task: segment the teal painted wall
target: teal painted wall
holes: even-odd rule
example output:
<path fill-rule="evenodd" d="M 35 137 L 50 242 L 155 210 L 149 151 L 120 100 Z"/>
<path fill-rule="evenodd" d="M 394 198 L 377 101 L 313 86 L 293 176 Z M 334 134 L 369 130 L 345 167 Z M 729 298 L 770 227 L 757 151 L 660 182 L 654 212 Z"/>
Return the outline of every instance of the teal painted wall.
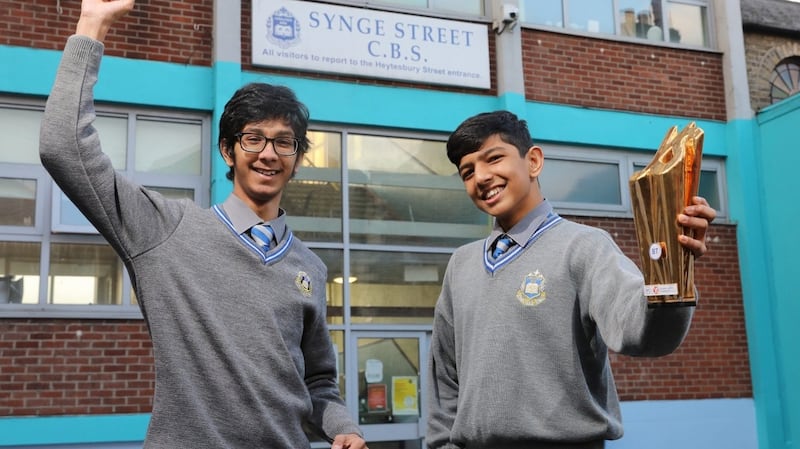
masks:
<path fill-rule="evenodd" d="M 756 442 L 753 402 L 749 399 L 716 399 L 718 400 L 625 402 L 621 406 L 626 429 L 623 439 L 607 443 L 608 449 L 723 449 L 754 449 Z M 90 444 L 132 442 L 141 444 L 150 418 L 148 414 L 137 415 L 110 415 L 71 417 L 0 418 L 0 447 L 34 447 L 55 444 Z"/>
<path fill-rule="evenodd" d="M 800 448 L 800 349 L 800 328 L 797 323 L 800 318 L 800 290 L 797 285 L 800 268 L 797 257 L 800 252 L 800 237 L 797 230 L 800 223 L 800 203 L 796 196 L 800 191 L 800 141 L 797 137 L 800 124 L 800 96 L 796 95 L 761 112 L 757 117 L 758 125 L 757 169 L 760 173 L 760 192 L 763 239 L 768 295 L 762 295 L 760 285 L 754 285 L 754 299 L 773 316 L 771 340 L 765 339 L 750 351 L 771 350 L 775 352 L 774 376 L 769 376 L 779 400 L 758 405 L 767 409 L 772 421 L 764 420 L 770 435 L 780 435 L 783 440 L 770 438 L 770 447 L 795 449 Z M 760 327 L 755 332 L 763 332 Z"/>

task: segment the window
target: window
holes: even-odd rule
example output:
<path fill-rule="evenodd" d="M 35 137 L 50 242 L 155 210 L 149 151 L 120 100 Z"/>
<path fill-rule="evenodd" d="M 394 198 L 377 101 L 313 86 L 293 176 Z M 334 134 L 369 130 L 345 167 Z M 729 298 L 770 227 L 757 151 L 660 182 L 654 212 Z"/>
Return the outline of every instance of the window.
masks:
<path fill-rule="evenodd" d="M 710 47 L 710 43 L 708 0 L 520 0 L 521 22 L 531 25 L 539 25 L 591 33 L 609 34 L 655 42 L 669 42 L 697 46 Z"/>
<path fill-rule="evenodd" d="M 282 201 L 291 229 L 321 257 L 328 268 L 327 296 L 328 302 L 328 322 L 333 325 L 360 324 L 430 325 L 451 249 L 467 242 L 483 238 L 490 229 L 491 219 L 474 206 L 464 191 L 463 183 L 446 156 L 444 136 L 403 133 L 383 134 L 361 129 L 326 129 L 318 127 L 309 132 L 310 147 L 303 160 L 303 165 L 285 190 Z"/>
<path fill-rule="evenodd" d="M 425 10 L 435 13 L 441 12 L 450 13 L 456 13 L 460 15 L 480 16 L 484 15 L 484 0 L 351 0 L 349 1 L 341 1 L 337 3 L 361 6 L 369 6 L 373 7 L 378 6 L 397 7 L 398 9 L 411 10 Z"/>
<path fill-rule="evenodd" d="M 770 103 L 774 104 L 790 96 L 800 92 L 800 57 L 791 57 L 780 62 L 773 71 L 770 77 Z"/>
<path fill-rule="evenodd" d="M 557 145 L 543 144 L 546 168 L 539 177 L 544 196 L 552 203 L 559 213 L 581 215 L 627 217 L 631 215 L 630 197 L 628 180 L 635 172 L 644 168 L 651 160 L 654 153 L 649 154 L 605 149 L 586 150 Z M 717 212 L 718 220 L 724 220 L 727 216 L 724 164 L 720 158 L 704 157 L 702 162 L 699 195 L 705 197 Z"/>
<path fill-rule="evenodd" d="M 440 292 L 444 274 L 451 253 L 430 254 L 406 252 L 370 251 L 353 251 L 350 256 L 352 268 L 350 275 L 351 314 L 353 323 L 432 324 L 433 311 Z"/>
<path fill-rule="evenodd" d="M 708 21 L 708 12 L 706 7 L 699 4 L 683 3 L 675 1 L 666 2 L 665 17 L 667 19 L 668 29 L 667 37 L 668 41 L 672 42 L 705 47 L 709 47 L 709 34 L 707 25 Z"/>
<path fill-rule="evenodd" d="M 728 214 L 726 197 L 724 165 L 721 160 L 714 158 L 704 158 L 702 162 L 698 191 L 698 195 L 704 197 L 708 202 L 710 206 L 716 210 L 717 214 L 717 221 L 721 220 L 725 220 Z M 644 168 L 651 161 L 635 157 L 632 158 L 633 166 L 631 174 Z"/>
<path fill-rule="evenodd" d="M 52 316 L 70 316 L 103 315 L 138 316 L 139 312 L 123 264 L 111 248 L 53 182 L 39 161 L 38 139 L 43 107 L 42 102 L 6 101 L 0 100 L 0 135 L 5 136 L 0 146 L 0 206 L 4 212 L 0 216 L 0 314 L 30 315 L 34 311 Z M 171 198 L 189 198 L 206 206 L 209 200 L 210 154 L 208 118 L 202 115 L 105 106 L 98 105 L 95 126 L 102 139 L 104 151 L 120 173 Z"/>
<path fill-rule="evenodd" d="M 347 151 L 350 204 L 351 241 L 365 243 L 389 243 L 443 246 L 453 246 L 484 237 L 488 220 L 484 214 L 476 209 L 464 192 L 463 184 L 456 174 L 456 168 L 445 156 L 444 142 L 412 138 L 386 137 L 352 133 L 347 135 Z"/>
<path fill-rule="evenodd" d="M 614 34 L 614 20 L 611 0 L 570 0 L 566 5 L 567 28 L 571 29 L 595 33 Z"/>
<path fill-rule="evenodd" d="M 303 166 L 287 188 L 283 198 L 294 232 L 305 241 L 344 242 L 345 238 L 352 243 L 452 247 L 484 237 L 490 221 L 486 215 L 475 208 L 465 193 L 455 167 L 446 158 L 443 137 L 383 136 L 359 130 L 315 130 L 310 133 L 311 146 L 304 158 Z M 344 234 L 342 217 L 346 217 L 348 233 Z"/>

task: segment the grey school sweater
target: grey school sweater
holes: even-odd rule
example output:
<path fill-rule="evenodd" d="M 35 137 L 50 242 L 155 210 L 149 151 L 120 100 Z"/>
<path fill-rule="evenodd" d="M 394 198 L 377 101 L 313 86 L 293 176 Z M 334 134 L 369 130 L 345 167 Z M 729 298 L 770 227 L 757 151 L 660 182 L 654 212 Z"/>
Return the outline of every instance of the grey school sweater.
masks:
<path fill-rule="evenodd" d="M 608 359 L 608 348 L 627 355 L 655 356 L 670 353 L 682 342 L 690 324 L 693 308 L 648 309 L 640 270 L 621 251 L 605 231 L 557 218 L 555 222 L 522 250 L 515 259 L 491 273 L 484 265 L 484 240 L 459 248 L 451 257 L 435 312 L 430 362 L 432 377 L 429 399 L 430 418 L 426 443 L 430 448 L 513 448 L 601 447 L 603 440 L 622 437 L 622 425 L 617 394 Z M 528 230 L 511 229 L 525 242 L 552 209 L 546 201 L 526 217 Z"/>
<path fill-rule="evenodd" d="M 93 93 L 104 45 L 87 37 L 71 36 L 68 41 L 44 115 L 40 143 L 41 161 L 61 188 L 108 241 L 126 265 L 151 334 L 156 368 L 156 383 L 152 415 L 145 442 L 145 448 L 297 448 L 310 447 L 302 426 L 305 420 L 331 438 L 340 433 L 361 433 L 344 408 L 335 382 L 336 364 L 326 322 L 326 269 L 322 261 L 289 232 L 276 248 L 264 255 L 234 232 L 222 208 L 202 209 L 191 202 L 168 200 L 118 175 L 101 149 L 98 135 L 91 125 L 94 118 Z"/>

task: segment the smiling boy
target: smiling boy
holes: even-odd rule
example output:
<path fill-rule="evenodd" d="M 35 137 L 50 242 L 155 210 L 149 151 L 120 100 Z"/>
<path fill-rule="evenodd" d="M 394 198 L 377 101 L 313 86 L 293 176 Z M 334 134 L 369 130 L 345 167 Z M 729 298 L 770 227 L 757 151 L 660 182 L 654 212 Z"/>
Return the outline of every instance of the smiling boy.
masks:
<path fill-rule="evenodd" d="M 533 144 L 525 121 L 504 110 L 470 117 L 456 129 L 447 142 L 447 156 L 458 169 L 468 195 L 478 208 L 494 217 L 494 228 L 487 239 L 462 246 L 451 256 L 435 311 L 430 360 L 431 389 L 428 399 L 430 413 L 426 443 L 432 449 L 478 448 L 507 449 L 603 448 L 605 440 L 622 437 L 622 425 L 617 394 L 608 359 L 608 349 L 627 355 L 658 356 L 670 353 L 680 345 L 691 323 L 693 308 L 648 308 L 644 290 L 644 280 L 637 266 L 622 253 L 607 232 L 561 218 L 544 197 L 538 179 L 545 163 L 541 148 Z M 704 234 L 716 214 L 703 198 L 698 197 L 676 218 L 682 225 L 695 229 L 696 240 L 681 235 L 680 242 L 698 257 L 705 253 Z"/>
<path fill-rule="evenodd" d="M 171 200 L 118 174 L 102 150 L 99 135 L 93 125 L 95 115 L 93 91 L 104 47 L 102 42 L 112 23 L 134 8 L 133 0 L 83 0 L 75 35 L 68 39 L 41 125 L 40 160 L 61 188 L 116 251 L 127 268 L 152 340 L 156 374 L 152 413 L 144 445 L 145 449 L 204 448 L 310 448 L 306 426 L 331 442 L 333 449 L 366 449 L 366 444 L 339 395 L 336 379 L 336 360 L 326 321 L 326 266 L 288 229 L 280 203 L 283 191 L 308 148 L 307 131 L 309 116 L 306 108 L 289 88 L 258 83 L 242 86 L 227 103 L 220 118 L 219 150 L 230 170 L 226 177 L 233 181 L 233 192 L 226 201 L 206 210 L 187 200 Z"/>

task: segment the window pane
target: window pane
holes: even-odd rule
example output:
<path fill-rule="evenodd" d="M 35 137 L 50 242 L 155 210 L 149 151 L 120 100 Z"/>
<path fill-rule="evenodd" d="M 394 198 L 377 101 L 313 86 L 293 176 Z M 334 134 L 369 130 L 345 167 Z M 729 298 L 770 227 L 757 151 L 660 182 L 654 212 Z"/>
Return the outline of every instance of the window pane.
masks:
<path fill-rule="evenodd" d="M 125 117 L 97 116 L 94 125 L 98 132 L 102 143 L 103 151 L 111 160 L 113 167 L 118 170 L 124 170 L 126 166 L 127 130 L 128 121 Z"/>
<path fill-rule="evenodd" d="M 308 151 L 303 157 L 302 165 L 283 193 L 280 205 L 288 212 L 288 223 L 293 232 L 305 241 L 342 241 L 342 196 L 341 173 L 341 133 L 312 131 L 308 133 L 311 144 Z"/>
<path fill-rule="evenodd" d="M 567 15 L 569 27 L 567 28 L 591 32 L 595 32 L 611 34 L 615 33 L 614 22 L 612 0 L 569 0 L 568 5 Z"/>
<path fill-rule="evenodd" d="M 108 245 L 65 244 L 53 243 L 51 249 L 49 288 L 49 304 L 110 304 L 117 305 L 121 304 L 122 278 L 122 262 Z"/>
<path fill-rule="evenodd" d="M 446 11 L 452 11 L 472 15 L 483 15 L 483 2 L 480 0 L 432 0 L 432 9 Z"/>
<path fill-rule="evenodd" d="M 3 138 L 0 147 L 0 162 L 35 164 L 40 164 L 39 151 L 39 140 L 40 126 L 43 113 L 38 111 L 23 109 L 0 107 L 0 134 Z"/>
<path fill-rule="evenodd" d="M 561 0 L 525 0 L 520 2 L 520 13 L 522 21 L 528 23 L 563 28 L 563 9 Z"/>
<path fill-rule="evenodd" d="M 419 340 L 415 338 L 358 338 L 359 408 L 359 423 L 363 424 L 417 422 L 419 418 L 420 391 L 419 389 L 420 361 Z"/>
<path fill-rule="evenodd" d="M 701 170 L 701 174 L 698 189 L 698 195 L 706 199 L 711 207 L 715 209 L 719 213 L 722 205 L 720 195 L 720 191 L 718 185 L 718 172 L 715 170 Z M 635 163 L 634 166 L 634 173 L 644 169 L 647 165 Z"/>
<path fill-rule="evenodd" d="M 455 166 L 447 160 L 444 142 L 357 135 L 349 135 L 347 141 L 348 149 L 350 220 L 351 240 L 355 242 L 416 245 L 455 246 L 483 237 L 486 233 L 490 222 L 487 216 L 474 207 L 464 191 L 463 183 L 457 175 Z"/>
<path fill-rule="evenodd" d="M 391 5 L 407 7 L 421 9 L 427 9 L 427 0 L 373 0 L 372 3 L 376 4 Z"/>
<path fill-rule="evenodd" d="M 343 283 L 343 254 L 341 250 L 335 249 L 323 249 L 315 248 L 311 250 L 321 258 L 328 270 L 328 279 L 324 280 L 325 284 L 327 303 L 327 320 L 328 324 L 343 324 L 343 320 L 344 312 L 343 308 L 344 304 Z"/>
<path fill-rule="evenodd" d="M 550 201 L 565 202 L 622 205 L 619 173 L 619 166 L 614 163 L 588 162 L 547 158 L 545 162 L 546 168 L 540 175 L 543 195 Z"/>
<path fill-rule="evenodd" d="M 441 289 L 441 283 L 449 258 L 449 254 L 394 253 L 366 251 L 353 251 L 351 255 L 351 280 L 350 289 L 352 322 L 357 323 L 422 324 L 432 324 L 433 309 Z"/>
<path fill-rule="evenodd" d="M 193 124 L 150 120 L 144 119 L 138 119 L 136 123 L 136 137 L 135 170 L 139 172 L 188 175 L 201 175 L 201 161 L 202 127 L 198 122 Z"/>
<path fill-rule="evenodd" d="M 58 190 L 58 197 L 53 199 L 58 201 L 58 221 L 56 222 L 56 217 L 53 217 L 54 221 L 52 224 L 55 231 L 60 230 L 59 226 L 80 227 L 87 228 L 83 230 L 83 232 L 92 233 L 96 233 L 96 231 L 88 220 L 72 202 L 67 197 L 62 191 Z M 78 232 L 77 230 L 73 230 L 74 232 Z"/>
<path fill-rule="evenodd" d="M 39 302 L 40 259 L 41 247 L 40 243 L 6 242 L 0 242 L 0 304 L 16 303 L 35 304 Z"/>
<path fill-rule="evenodd" d="M 36 180 L 28 179 L 0 178 L 0 218 L 0 226 L 26 226 L 31 227 L 35 225 L 36 187 Z"/>
<path fill-rule="evenodd" d="M 710 206 L 719 212 L 721 209 L 721 203 L 718 185 L 717 171 L 701 170 L 701 173 L 699 182 L 698 195 L 705 198 L 708 202 Z"/>
<path fill-rule="evenodd" d="M 707 8 L 702 6 L 668 2 L 669 41 L 701 46 L 708 46 L 708 32 L 706 28 L 707 20 Z"/>
<path fill-rule="evenodd" d="M 632 36 L 654 40 L 663 40 L 662 19 L 660 9 L 660 0 L 656 1 L 646 0 L 618 0 L 620 29 L 620 34 L 624 36 Z"/>
<path fill-rule="evenodd" d="M 774 104 L 790 96 L 800 92 L 800 58 L 796 57 L 792 57 L 782 60 L 774 69 L 770 76 L 770 103 Z"/>

